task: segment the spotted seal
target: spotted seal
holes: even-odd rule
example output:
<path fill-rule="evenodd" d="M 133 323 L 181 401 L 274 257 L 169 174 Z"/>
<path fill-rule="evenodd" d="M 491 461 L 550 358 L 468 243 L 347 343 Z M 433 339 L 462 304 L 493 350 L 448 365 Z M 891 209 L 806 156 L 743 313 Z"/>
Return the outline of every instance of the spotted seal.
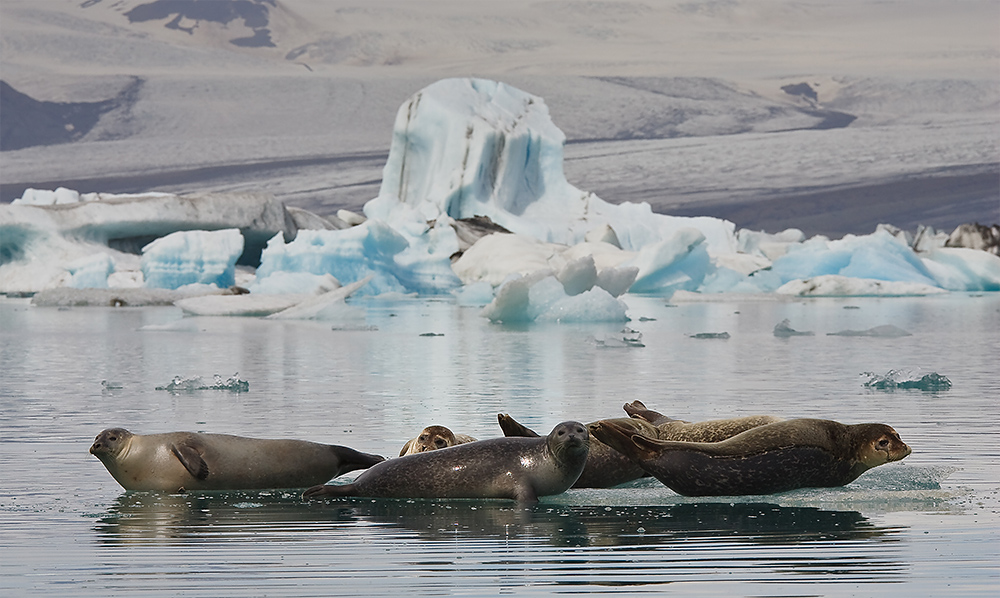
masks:
<path fill-rule="evenodd" d="M 590 434 L 590 448 L 585 467 L 573 487 L 578 488 L 606 488 L 616 486 L 648 475 L 642 468 L 634 463 L 624 455 L 600 441 Z M 513 419 L 509 414 L 498 414 L 498 424 L 506 437 L 540 437 L 536 432 Z M 638 434 L 656 435 L 656 427 L 642 419 L 620 418 L 606 421 L 614 421 Z"/>
<path fill-rule="evenodd" d="M 352 483 L 344 485 L 320 485 L 307 489 L 302 498 L 339 497 L 352 496 L 382 498 L 505 498 L 527 503 L 537 501 L 538 497 L 562 493 L 571 487 L 583 471 L 589 448 L 589 434 L 584 424 L 569 421 L 558 424 L 545 438 L 493 438 L 405 456 L 382 462 L 365 471 Z"/>
<path fill-rule="evenodd" d="M 849 484 L 868 469 L 905 458 L 911 451 L 894 429 L 884 424 L 870 423 L 847 425 L 830 420 L 814 419 L 790 419 L 756 427 L 719 442 L 665 441 L 636 434 L 611 422 L 598 422 L 591 430 L 594 436 L 620 451 L 675 492 L 689 496 L 715 496 L 768 494 L 809 487 L 831 487 Z"/>
<path fill-rule="evenodd" d="M 344 473 L 369 467 L 384 460 L 381 456 L 363 453 L 347 447 L 289 439 L 257 439 L 231 435 L 184 432 L 138 435 L 121 428 L 109 428 L 98 434 L 90 449 L 124 489 L 133 491 L 238 490 L 284 488 L 303 488 L 328 481 Z"/>
<path fill-rule="evenodd" d="M 466 443 L 476 441 L 476 438 L 463 434 L 455 434 L 448 427 L 437 425 L 425 427 L 418 436 L 408 441 L 400 451 L 399 456 L 403 456 L 420 452 L 439 449 Z"/>
<path fill-rule="evenodd" d="M 632 433 L 665 440 L 714 441 L 722 440 L 757 426 L 782 420 L 773 416 L 755 416 L 693 423 L 668 417 L 649 409 L 640 401 L 634 401 L 622 406 L 630 417 L 598 420 L 602 422 L 613 422 L 621 427 L 630 429 Z M 590 451 L 584 471 L 573 487 L 578 488 L 609 488 L 650 475 L 630 459 L 594 436 L 592 428 L 597 422 L 589 423 L 591 438 Z M 538 437 L 537 433 L 516 421 L 509 414 L 498 414 L 498 422 L 505 436 Z"/>
<path fill-rule="evenodd" d="M 654 425 L 658 431 L 656 438 L 663 440 L 698 442 L 717 442 L 726 439 L 753 428 L 784 420 L 784 418 L 768 415 L 757 415 L 735 418 L 719 419 L 694 422 L 671 418 L 648 408 L 639 400 L 624 404 L 623 408 L 630 417 L 644 420 Z"/>

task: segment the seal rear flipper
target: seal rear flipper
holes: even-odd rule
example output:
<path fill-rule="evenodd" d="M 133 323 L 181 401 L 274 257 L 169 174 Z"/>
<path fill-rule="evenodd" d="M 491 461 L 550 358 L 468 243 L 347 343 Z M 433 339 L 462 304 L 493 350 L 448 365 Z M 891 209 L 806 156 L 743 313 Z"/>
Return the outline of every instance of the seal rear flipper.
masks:
<path fill-rule="evenodd" d="M 206 480 L 210 473 L 209 468 L 198 449 L 188 444 L 182 443 L 180 444 L 172 444 L 170 447 L 171 451 L 192 476 L 199 480 Z"/>
<path fill-rule="evenodd" d="M 598 421 L 589 426 L 590 433 L 599 440 L 633 461 L 638 463 L 645 459 L 651 458 L 655 453 L 656 446 L 652 440 L 637 434 L 632 430 L 624 427 L 612 421 Z"/>
<path fill-rule="evenodd" d="M 503 432 L 505 437 L 540 437 L 539 434 L 514 420 L 509 414 L 498 414 L 498 422 L 500 427 Z"/>
<path fill-rule="evenodd" d="M 335 453 L 340 462 L 340 471 L 338 475 L 360 469 L 366 469 L 385 460 L 384 456 L 365 453 L 356 450 L 349 447 L 336 445 L 329 445 L 331 451 Z"/>
<path fill-rule="evenodd" d="M 654 425 L 658 425 L 673 422 L 683 422 L 683 420 L 674 419 L 655 411 L 649 409 L 640 401 L 637 400 L 623 405 L 623 410 L 632 418 L 644 420 Z"/>

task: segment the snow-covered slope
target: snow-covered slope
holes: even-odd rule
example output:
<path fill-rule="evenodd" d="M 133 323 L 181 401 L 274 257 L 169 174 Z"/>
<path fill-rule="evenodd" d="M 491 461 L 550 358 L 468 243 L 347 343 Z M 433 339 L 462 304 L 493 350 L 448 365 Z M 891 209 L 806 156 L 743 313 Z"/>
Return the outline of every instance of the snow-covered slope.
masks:
<path fill-rule="evenodd" d="M 988 178 L 999 171 L 997 6 L 989 1 L 936 2 L 931 0 L 730 2 L 514 1 L 501 3 L 311 0 L 211 2 L 5 0 L 0 6 L 3 81 L 56 112 L 72 113 L 84 103 L 109 107 L 92 126 L 70 119 L 72 143 L 25 147 L 0 153 L 0 197 L 8 202 L 28 186 L 110 192 L 269 191 L 287 203 L 330 215 L 343 206 L 357 210 L 378 191 L 397 107 L 416 91 L 446 76 L 488 76 L 545 98 L 555 122 L 567 136 L 566 171 L 569 182 L 611 201 L 646 200 L 658 210 L 693 213 L 707 203 L 722 217 L 730 205 L 791 198 L 779 211 L 787 213 L 803 194 L 891 183 L 948 172 L 974 187 L 946 222 L 926 221 L 944 227 L 967 219 L 995 220 L 988 210 L 998 191 Z M 811 229 L 826 232 L 870 232 L 875 222 L 864 218 L 849 228 Z M 4 102 L 2 128 L 22 119 Z M 933 218 L 935 197 L 928 197 L 917 214 Z M 802 201 L 841 204 L 845 194 Z M 830 224 L 850 220 L 834 210 L 822 218 Z"/>

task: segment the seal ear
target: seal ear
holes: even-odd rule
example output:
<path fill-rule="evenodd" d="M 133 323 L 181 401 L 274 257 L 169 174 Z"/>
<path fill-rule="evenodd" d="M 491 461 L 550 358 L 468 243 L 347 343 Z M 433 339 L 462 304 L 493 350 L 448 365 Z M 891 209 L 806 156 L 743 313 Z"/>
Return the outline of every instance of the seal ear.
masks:
<path fill-rule="evenodd" d="M 209 476 L 209 467 L 198 450 L 189 444 L 173 444 L 170 448 L 174 455 L 189 472 L 193 476 L 197 479 L 204 480 Z"/>

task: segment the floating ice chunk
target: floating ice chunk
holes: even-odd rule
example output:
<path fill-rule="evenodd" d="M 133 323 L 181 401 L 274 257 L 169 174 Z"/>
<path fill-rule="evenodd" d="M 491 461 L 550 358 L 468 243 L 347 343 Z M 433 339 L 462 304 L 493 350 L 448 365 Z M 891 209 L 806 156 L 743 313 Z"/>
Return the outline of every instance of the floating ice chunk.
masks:
<path fill-rule="evenodd" d="M 510 279 L 497 289 L 495 296 L 491 302 L 483 308 L 482 315 L 496 323 L 519 323 L 533 321 L 535 314 L 529 313 L 530 301 L 529 292 L 533 283 L 538 281 L 541 277 L 537 276 L 525 275 Z"/>
<path fill-rule="evenodd" d="M 923 255 L 923 263 L 939 285 L 946 289 L 972 291 L 1000 291 L 1000 257 L 984 251 L 966 248 L 941 247 L 932 249 Z"/>
<path fill-rule="evenodd" d="M 927 252 L 939 247 L 944 247 L 949 238 L 948 233 L 935 231 L 934 227 L 921 225 L 917 228 L 911 246 L 915 252 Z"/>
<path fill-rule="evenodd" d="M 612 205 L 567 183 L 563 169 L 564 134 L 551 122 L 544 100 L 502 83 L 479 79 L 447 79 L 433 83 L 412 96 L 397 112 L 389 157 L 384 168 L 379 196 L 364 205 L 365 216 L 384 220 L 398 229 L 399 213 L 411 212 L 416 221 L 424 222 L 447 216 L 456 220 L 482 215 L 508 230 L 544 241 L 571 245 L 582 241 L 597 228 L 596 239 L 609 240 L 608 230 L 613 231 L 620 247 L 631 250 L 671 237 L 683 226 L 700 229 L 715 252 L 735 251 L 734 224 L 713 218 L 678 218 L 653 213 L 648 203 Z"/>
<path fill-rule="evenodd" d="M 747 229 L 741 229 L 737 231 L 738 251 L 743 254 L 765 258 L 772 261 L 784 255 L 790 245 L 802 243 L 805 239 L 804 233 L 800 229 L 790 228 L 772 235 L 762 231 L 751 231 Z"/>
<path fill-rule="evenodd" d="M 231 287 L 235 281 L 235 263 L 243 251 L 244 241 L 239 229 L 225 229 L 216 231 L 179 231 L 155 240 L 144 247 L 142 253 L 141 267 L 147 287 L 174 289 L 193 283 L 213 284 L 221 288 Z"/>
<path fill-rule="evenodd" d="M 893 325 L 881 325 L 875 327 L 863 330 L 845 330 L 826 334 L 829 336 L 866 337 L 891 338 L 897 338 L 911 336 L 909 332 Z"/>
<path fill-rule="evenodd" d="M 846 235 L 842 240 L 830 241 L 823 238 L 814 238 L 798 245 L 790 245 L 786 254 L 775 260 L 771 268 L 784 282 L 827 275 L 839 275 L 847 277 L 891 281 L 919 283 L 936 287 L 935 281 L 923 261 L 904 243 L 894 238 L 884 229 L 870 235 L 862 236 Z"/>
<path fill-rule="evenodd" d="M 806 279 L 788 281 L 774 292 L 784 295 L 803 296 L 921 296 L 947 293 L 944 289 L 923 283 L 876 280 L 860 278 L 854 278 L 838 275 L 824 275 Z"/>
<path fill-rule="evenodd" d="M 606 291 L 613 297 L 619 297 L 625 293 L 630 289 L 636 278 L 639 270 L 635 267 L 624 266 L 616 268 L 608 268 L 601 270 L 598 274 L 595 286 L 602 288 Z"/>
<path fill-rule="evenodd" d="M 574 296 L 565 296 L 548 305 L 546 309 L 535 318 L 536 321 L 547 321 L 564 323 L 577 322 L 623 322 L 628 320 L 626 313 L 628 308 L 622 301 L 612 296 L 606 291 L 597 286 L 589 290 Z"/>
<path fill-rule="evenodd" d="M 678 289 L 695 290 L 702 283 L 710 266 L 710 258 L 707 251 L 704 234 L 694 228 L 684 228 L 668 239 L 643 248 L 634 259 L 626 264 L 638 268 L 637 278 L 629 291 L 636 293 L 668 293 Z"/>
<path fill-rule="evenodd" d="M 697 339 L 718 339 L 725 340 L 730 338 L 730 334 L 724 331 L 719 333 L 713 332 L 706 332 L 693 334 L 689 335 L 690 338 Z"/>
<path fill-rule="evenodd" d="M 515 277 L 507 281 L 498 289 L 494 298 L 483 310 L 482 314 L 493 322 L 512 323 L 521 323 L 537 321 L 564 322 L 607 321 L 626 321 L 627 306 L 603 289 L 596 287 L 573 296 L 567 294 L 562 284 L 550 272 L 538 271 L 528 275 Z"/>
<path fill-rule="evenodd" d="M 204 383 L 202 376 L 197 376 L 189 378 L 183 378 L 179 376 L 175 376 L 171 382 L 166 385 L 155 387 L 155 390 L 163 390 L 173 392 L 188 392 L 200 390 L 223 390 L 240 393 L 249 391 L 249 383 L 239 378 L 238 373 L 223 381 L 221 376 L 216 373 L 213 377 L 213 382 L 210 384 Z"/>
<path fill-rule="evenodd" d="M 61 187 L 53 191 L 28 188 L 23 192 L 21 197 L 12 201 L 10 205 L 31 205 L 42 206 L 62 204 L 76 203 L 80 201 L 80 195 L 77 191 Z"/>
<path fill-rule="evenodd" d="M 336 319 L 345 316 L 345 299 L 355 293 L 369 282 L 373 277 L 369 276 L 361 280 L 321 294 L 310 297 L 293 306 L 268 316 L 267 319 Z M 354 312 L 359 313 L 362 318 L 364 313 Z"/>
<path fill-rule="evenodd" d="M 296 294 L 246 294 L 242 295 L 208 295 L 181 299 L 174 302 L 186 315 L 201 316 L 220 316 L 263 317 L 289 308 L 307 299 L 310 295 Z"/>
<path fill-rule="evenodd" d="M 265 278 L 257 278 L 249 287 L 251 294 L 294 294 L 305 295 L 325 292 L 341 287 L 340 282 L 333 276 L 329 274 L 314 274 L 307 272 L 293 272 L 279 271 L 273 273 Z"/>
<path fill-rule="evenodd" d="M 883 375 L 876 374 L 872 372 L 865 372 L 860 374 L 868 379 L 864 383 L 864 387 L 882 390 L 907 389 L 914 389 L 932 391 L 946 390 L 951 388 L 952 384 L 948 378 L 936 373 L 924 374 L 911 370 L 891 370 Z"/>
<path fill-rule="evenodd" d="M 959 226 L 953 231 L 946 242 L 946 247 L 962 247 L 980 250 L 996 255 L 1000 254 L 1000 225 L 987 226 L 976 223 L 967 223 Z"/>
<path fill-rule="evenodd" d="M 382 221 L 370 219 L 361 224 L 345 230 L 301 231 L 293 242 L 286 244 L 278 234 L 269 241 L 262 255 L 261 264 L 257 271 L 258 284 L 266 284 L 269 277 L 280 272 L 301 272 L 319 275 L 331 274 L 343 283 L 356 282 L 370 276 L 371 280 L 362 293 L 378 294 L 389 292 L 445 292 L 458 286 L 460 282 L 451 271 L 448 257 L 441 252 L 434 253 L 428 250 L 431 244 L 425 243 L 423 249 L 410 254 L 403 253 L 410 247 L 410 243 L 390 226 Z"/>
<path fill-rule="evenodd" d="M 882 390 L 909 389 L 928 391 L 936 391 L 947 390 L 952 387 L 952 382 L 946 377 L 934 372 L 926 374 L 911 370 L 891 370 L 882 376 L 871 372 L 865 372 L 861 375 L 868 379 L 864 382 L 864 387 Z"/>
<path fill-rule="evenodd" d="M 115 263 L 111 256 L 105 253 L 97 253 L 68 263 L 67 268 L 71 276 L 66 286 L 74 288 L 108 288 L 108 276 L 115 270 Z"/>
<path fill-rule="evenodd" d="M 775 337 L 784 338 L 795 336 L 813 336 L 813 331 L 798 331 L 790 327 L 790 319 L 784 319 L 774 327 L 773 334 Z"/>
<path fill-rule="evenodd" d="M 597 281 L 598 272 L 592 255 L 588 255 L 568 262 L 556 274 L 556 278 L 563 286 L 565 293 L 570 296 L 577 295 L 594 287 Z"/>
<path fill-rule="evenodd" d="M 495 233 L 484 237 L 473 245 L 452 265 L 452 269 L 464 284 L 485 281 L 496 287 L 513 275 L 524 275 L 538 271 L 552 271 L 560 269 L 567 263 L 561 253 L 567 248 L 563 245 L 540 241 L 524 235 Z"/>

